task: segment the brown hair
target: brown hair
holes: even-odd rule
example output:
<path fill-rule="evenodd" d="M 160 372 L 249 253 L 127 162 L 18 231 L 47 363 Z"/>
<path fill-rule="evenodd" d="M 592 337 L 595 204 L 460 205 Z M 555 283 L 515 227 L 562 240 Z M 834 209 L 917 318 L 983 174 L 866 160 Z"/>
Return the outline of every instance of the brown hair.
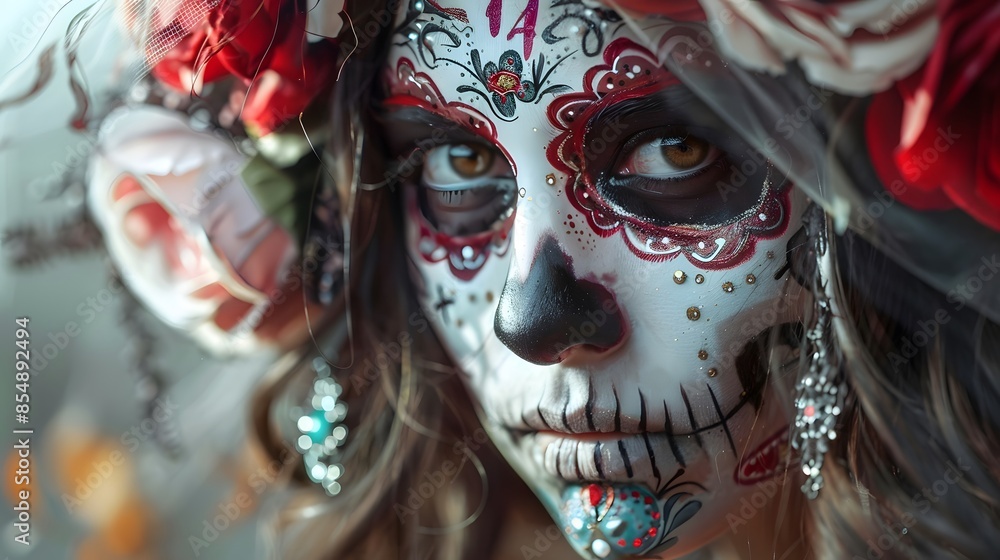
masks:
<path fill-rule="evenodd" d="M 267 455 L 277 457 L 288 447 L 275 417 L 281 417 L 282 399 L 299 397 L 314 375 L 310 365 L 318 347 L 325 348 L 332 339 L 340 342 L 328 357 L 347 402 L 349 435 L 342 460 L 344 466 L 343 491 L 331 499 L 298 472 L 295 478 L 307 487 L 277 520 L 289 544 L 281 558 L 450 558 L 487 557 L 496 535 L 484 517 L 502 514 L 503 495 L 490 494 L 490 509 L 484 507 L 488 494 L 483 472 L 512 480 L 511 474 L 485 436 L 455 369 L 451 366 L 416 301 L 407 269 L 394 185 L 372 190 L 361 189 L 363 169 L 380 170 L 378 140 L 364 118 L 368 113 L 387 41 L 371 40 L 351 51 L 333 93 L 331 111 L 332 136 L 327 153 L 329 180 L 318 198 L 340 211 L 329 230 L 344 229 L 344 286 L 330 306 L 326 321 L 317 327 L 315 340 L 288 358 L 261 388 L 253 404 L 253 424 Z M 367 14 L 351 13 L 359 30 L 390 6 L 372 3 Z M 455 482 L 439 488 L 441 470 L 458 473 Z M 415 491 L 429 481 L 434 492 Z M 357 155 L 364 148 L 365 161 Z"/>
<path fill-rule="evenodd" d="M 331 340 L 342 340 L 331 357 L 348 398 L 350 436 L 343 460 L 346 470 L 343 493 L 330 499 L 298 473 L 296 479 L 307 487 L 278 520 L 288 544 L 284 558 L 486 558 L 494 546 L 506 504 L 502 496 L 489 492 L 490 508 L 480 509 L 486 490 L 480 471 L 490 473 L 490 483 L 519 484 L 489 443 L 472 450 L 468 436 L 482 433 L 470 400 L 416 302 L 403 248 L 400 209 L 393 185 L 367 191 L 363 177 L 369 169 L 381 170 L 376 130 L 366 123 L 389 34 L 383 27 L 379 37 L 350 54 L 333 94 L 332 135 L 328 152 L 329 200 L 336 200 L 344 229 L 345 283 L 316 337 L 321 346 Z M 834 339 L 848 395 L 837 438 L 824 466 L 825 487 L 808 507 L 804 530 L 811 550 L 820 558 L 986 557 L 1000 548 L 998 468 L 993 456 L 998 448 L 1000 327 L 968 308 L 956 309 L 942 296 L 850 231 L 829 239 L 837 269 L 831 280 L 839 315 Z M 293 353 L 261 390 L 254 404 L 254 425 L 265 450 L 277 458 L 286 445 L 275 422 L 283 400 L 301 390 L 312 374 L 309 365 L 316 349 L 310 347 Z M 449 461 L 464 463 L 456 483 L 436 489 L 419 508 L 410 508 L 411 492 Z M 917 348 L 912 340 L 944 308 L 951 318 Z M 794 254 L 802 270 L 817 270 L 816 253 L 802 250 Z M 354 24 L 361 29 L 383 5 L 372 4 L 367 14 L 355 14 Z M 428 529 L 458 525 L 461 530 Z"/>

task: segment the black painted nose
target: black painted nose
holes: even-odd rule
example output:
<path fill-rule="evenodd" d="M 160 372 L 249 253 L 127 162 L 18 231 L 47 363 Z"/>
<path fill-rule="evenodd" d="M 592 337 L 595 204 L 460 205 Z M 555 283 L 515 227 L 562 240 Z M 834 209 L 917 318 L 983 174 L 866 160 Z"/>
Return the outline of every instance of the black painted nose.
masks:
<path fill-rule="evenodd" d="M 500 296 L 495 317 L 494 328 L 499 339 L 512 351 L 526 361 L 542 365 L 549 365 L 562 361 L 570 349 L 577 347 L 588 348 L 599 352 L 611 349 L 621 341 L 626 332 L 625 319 L 612 294 L 600 284 L 575 278 L 571 261 L 563 252 L 553 237 L 545 237 L 523 284 L 509 277 Z"/>

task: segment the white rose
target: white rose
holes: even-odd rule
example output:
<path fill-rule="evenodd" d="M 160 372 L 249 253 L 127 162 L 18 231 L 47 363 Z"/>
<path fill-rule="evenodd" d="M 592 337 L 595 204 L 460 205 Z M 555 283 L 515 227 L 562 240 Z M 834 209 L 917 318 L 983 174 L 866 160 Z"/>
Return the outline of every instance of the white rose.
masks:
<path fill-rule="evenodd" d="M 254 333 L 274 294 L 280 293 L 298 254 L 295 239 L 258 206 L 241 176 L 248 161 L 230 141 L 192 128 L 184 115 L 156 107 L 143 106 L 117 109 L 104 121 L 89 171 L 88 205 L 105 238 L 105 243 L 127 286 L 150 311 L 167 323 L 190 332 L 201 343 L 215 351 L 230 352 L 254 349 L 261 343 Z"/>
<path fill-rule="evenodd" d="M 722 53 L 728 58 L 747 68 L 778 74 L 784 73 L 786 61 L 797 60 L 812 83 L 844 94 L 860 96 L 886 89 L 895 81 L 910 74 L 921 65 L 932 47 L 938 31 L 934 0 L 845 0 L 825 3 L 807 0 L 700 0 Z"/>

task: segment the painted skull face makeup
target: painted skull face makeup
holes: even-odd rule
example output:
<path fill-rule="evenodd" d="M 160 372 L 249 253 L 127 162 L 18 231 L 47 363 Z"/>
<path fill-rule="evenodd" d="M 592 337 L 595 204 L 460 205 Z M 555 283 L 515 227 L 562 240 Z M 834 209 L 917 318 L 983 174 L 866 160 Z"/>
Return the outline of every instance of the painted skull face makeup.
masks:
<path fill-rule="evenodd" d="M 485 425 L 503 453 L 540 497 L 569 541 L 583 557 L 676 557 L 701 547 L 730 527 L 726 517 L 762 482 L 775 478 L 784 468 L 788 415 L 771 395 L 779 364 L 794 362 L 802 290 L 788 274 L 785 249 L 798 228 L 806 201 L 762 155 L 746 144 L 659 62 L 664 51 L 697 29 L 664 21 L 646 21 L 643 38 L 613 12 L 579 2 L 493 0 L 488 3 L 412 0 L 400 13 L 386 70 L 383 119 L 404 186 L 408 250 L 423 307 L 482 407 Z M 724 65 L 712 53 L 702 53 L 698 63 Z"/>

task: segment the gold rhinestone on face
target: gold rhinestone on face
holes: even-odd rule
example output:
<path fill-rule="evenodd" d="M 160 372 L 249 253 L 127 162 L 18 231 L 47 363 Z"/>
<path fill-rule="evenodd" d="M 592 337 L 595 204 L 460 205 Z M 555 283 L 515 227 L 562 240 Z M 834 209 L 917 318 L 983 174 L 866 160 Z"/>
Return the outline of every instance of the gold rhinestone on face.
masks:
<path fill-rule="evenodd" d="M 687 309 L 687 315 L 688 319 L 694 321 L 698 320 L 701 316 L 700 310 L 696 307 L 692 306 Z"/>
<path fill-rule="evenodd" d="M 506 73 L 500 75 L 496 80 L 496 84 L 499 89 L 504 93 L 512 91 L 516 88 L 518 84 L 518 80 L 511 75 Z"/>
<path fill-rule="evenodd" d="M 678 270 L 673 274 L 673 279 L 676 284 L 682 284 L 686 281 L 687 277 L 686 273 L 682 271 Z"/>
<path fill-rule="evenodd" d="M 555 184 L 556 182 L 556 178 L 554 174 L 551 173 L 546 176 L 545 181 L 550 186 Z"/>
<path fill-rule="evenodd" d="M 734 283 L 726 281 L 728 282 L 723 283 L 722 286 L 723 291 L 727 293 L 732 293 L 735 289 Z"/>
<path fill-rule="evenodd" d="M 702 349 L 698 351 L 698 358 L 701 360 L 707 360 L 709 356 L 707 351 L 703 349 Z"/>
<path fill-rule="evenodd" d="M 713 377 L 713 378 L 717 376 L 718 372 L 716 368 L 710 368 L 707 373 L 709 377 Z"/>
<path fill-rule="evenodd" d="M 766 256 L 769 259 L 773 259 L 774 257 L 774 252 L 772 251 L 767 251 Z"/>
<path fill-rule="evenodd" d="M 756 283 L 756 279 L 755 275 L 751 274 L 748 274 L 745 280 L 747 284 L 754 284 Z"/>
<path fill-rule="evenodd" d="M 697 274 L 695 278 L 695 283 L 700 284 L 704 283 L 705 279 L 705 277 L 701 274 Z"/>

